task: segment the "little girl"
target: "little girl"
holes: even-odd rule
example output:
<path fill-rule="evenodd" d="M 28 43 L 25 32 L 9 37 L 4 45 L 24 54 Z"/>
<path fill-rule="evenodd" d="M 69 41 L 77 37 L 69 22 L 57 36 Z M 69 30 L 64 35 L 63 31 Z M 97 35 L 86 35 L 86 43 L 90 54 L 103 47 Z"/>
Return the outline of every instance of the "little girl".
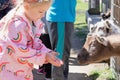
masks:
<path fill-rule="evenodd" d="M 18 0 L 17 4 L 19 4 L 5 16 L 0 20 L 0 80 L 33 80 L 32 70 L 33 68 L 33 64 L 40 65 L 42 65 L 47 62 L 59 67 L 64 63 L 54 55 L 58 54 L 57 53 L 45 47 L 41 40 L 39 38 L 42 32 L 42 30 L 44 25 L 40 20 L 44 15 L 45 12 L 49 7 L 51 3 L 51 0 Z"/>

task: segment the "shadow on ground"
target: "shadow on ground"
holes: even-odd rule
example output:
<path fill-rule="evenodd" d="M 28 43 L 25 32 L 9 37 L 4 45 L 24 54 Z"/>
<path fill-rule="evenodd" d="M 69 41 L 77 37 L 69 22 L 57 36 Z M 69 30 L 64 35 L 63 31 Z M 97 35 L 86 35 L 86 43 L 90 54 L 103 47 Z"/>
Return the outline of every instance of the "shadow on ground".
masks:
<path fill-rule="evenodd" d="M 95 76 L 88 76 L 87 74 L 83 73 L 70 73 L 68 74 L 72 77 L 69 77 L 69 80 L 95 80 Z M 96 76 L 97 79 L 98 76 L 100 75 Z"/>
<path fill-rule="evenodd" d="M 79 63 L 78 65 L 77 58 L 73 57 L 70 57 L 69 60 L 70 65 L 69 63 L 69 65 L 73 66 L 71 65 L 77 66 L 81 65 Z"/>

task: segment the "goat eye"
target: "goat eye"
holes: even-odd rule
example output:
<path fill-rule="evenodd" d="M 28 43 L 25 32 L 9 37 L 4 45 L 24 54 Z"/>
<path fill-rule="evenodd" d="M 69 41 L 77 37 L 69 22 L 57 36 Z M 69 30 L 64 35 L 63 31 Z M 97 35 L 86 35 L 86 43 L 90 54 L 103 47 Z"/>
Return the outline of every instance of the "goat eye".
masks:
<path fill-rule="evenodd" d="M 98 31 L 103 30 L 104 30 L 104 27 L 100 27 L 98 30 Z"/>

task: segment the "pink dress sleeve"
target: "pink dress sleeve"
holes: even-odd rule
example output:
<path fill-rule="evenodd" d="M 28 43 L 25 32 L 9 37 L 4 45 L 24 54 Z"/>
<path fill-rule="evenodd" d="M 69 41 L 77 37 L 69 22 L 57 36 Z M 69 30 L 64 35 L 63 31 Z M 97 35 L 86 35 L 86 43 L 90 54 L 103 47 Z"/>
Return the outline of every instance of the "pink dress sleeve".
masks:
<path fill-rule="evenodd" d="M 39 65 L 43 65 L 45 63 L 46 59 L 45 60 L 46 54 L 47 52 L 51 51 L 50 49 L 46 48 L 42 42 L 39 38 L 38 36 L 40 35 L 39 28 L 37 28 L 37 30 L 35 34 L 31 34 L 32 32 L 30 31 L 32 31 L 29 26 L 25 21 L 21 19 L 17 19 L 16 21 L 16 19 L 10 22 L 12 23 L 9 24 L 8 35 L 8 39 L 9 41 L 8 46 L 13 48 L 14 53 L 13 55 L 17 57 L 15 58 L 19 61 L 17 62 L 21 62 L 22 60 L 35 64 Z"/>

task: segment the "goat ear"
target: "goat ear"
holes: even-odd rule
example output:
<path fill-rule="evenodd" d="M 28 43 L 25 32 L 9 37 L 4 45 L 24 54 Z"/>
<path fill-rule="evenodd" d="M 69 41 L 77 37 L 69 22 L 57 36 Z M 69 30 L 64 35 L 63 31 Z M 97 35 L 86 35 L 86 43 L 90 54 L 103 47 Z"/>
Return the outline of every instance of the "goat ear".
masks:
<path fill-rule="evenodd" d="M 104 37 L 100 37 L 96 36 L 96 40 L 101 44 L 105 46 L 109 45 L 108 44 L 108 40 Z"/>
<path fill-rule="evenodd" d="M 108 20 L 107 22 L 106 20 L 105 24 L 108 29 L 111 29 L 111 25 Z"/>

